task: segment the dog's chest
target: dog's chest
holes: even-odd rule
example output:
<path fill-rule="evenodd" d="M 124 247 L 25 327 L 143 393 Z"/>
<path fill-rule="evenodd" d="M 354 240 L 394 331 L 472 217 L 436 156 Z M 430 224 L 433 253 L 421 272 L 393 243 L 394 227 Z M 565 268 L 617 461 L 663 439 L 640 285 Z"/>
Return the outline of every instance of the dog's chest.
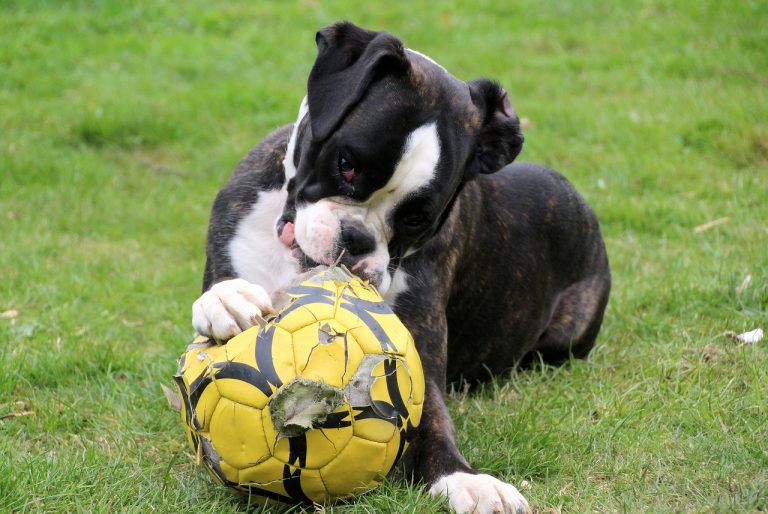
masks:
<path fill-rule="evenodd" d="M 233 238 L 229 241 L 228 250 L 232 265 L 237 276 L 253 283 L 260 285 L 270 292 L 286 285 L 300 272 L 299 263 L 290 255 L 290 250 L 277 239 L 275 224 L 281 214 L 287 197 L 286 188 L 260 192 L 251 210 L 245 217 L 238 221 Z"/>

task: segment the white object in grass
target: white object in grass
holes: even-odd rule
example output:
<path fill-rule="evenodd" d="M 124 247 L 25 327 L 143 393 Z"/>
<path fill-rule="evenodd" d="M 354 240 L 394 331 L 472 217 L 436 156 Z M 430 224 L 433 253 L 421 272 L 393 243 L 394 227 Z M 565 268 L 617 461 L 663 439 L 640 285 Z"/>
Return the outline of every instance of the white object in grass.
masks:
<path fill-rule="evenodd" d="M 758 342 L 762 340 L 764 336 L 764 332 L 762 328 L 758 328 L 751 331 L 738 334 L 733 333 L 735 332 L 726 332 L 725 335 L 739 342 L 747 344 L 753 344 Z"/>

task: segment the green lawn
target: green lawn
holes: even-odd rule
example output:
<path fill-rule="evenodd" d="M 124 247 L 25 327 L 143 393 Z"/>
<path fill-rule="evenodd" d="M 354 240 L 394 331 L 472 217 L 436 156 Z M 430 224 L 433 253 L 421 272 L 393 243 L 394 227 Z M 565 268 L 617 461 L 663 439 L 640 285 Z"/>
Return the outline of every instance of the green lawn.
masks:
<path fill-rule="evenodd" d="M 340 18 L 393 32 L 464 79 L 487 75 L 503 83 L 525 123 L 526 145 L 520 160 L 543 162 L 565 173 L 590 201 L 602 222 L 614 275 L 614 290 L 597 348 L 587 361 L 504 376 L 473 395 L 454 393 L 450 402 L 463 451 L 475 466 L 516 483 L 539 512 L 746 512 L 768 510 L 768 338 L 755 345 L 740 345 L 721 334 L 768 327 L 768 4 L 762 1 L 481 1 L 482 8 L 455 7 L 455 2 L 216 2 L 145 2 L 0 0 L 0 385 L 0 512 L 245 511 L 248 505 L 210 481 L 187 449 L 178 415 L 168 408 L 159 385 L 168 383 L 191 331 L 190 308 L 201 282 L 208 211 L 214 195 L 242 155 L 270 130 L 294 119 L 315 54 L 314 30 Z M 327 512 L 433 512 L 445 504 L 428 499 L 422 489 L 395 479 L 356 501 Z M 722 224 L 697 232 L 694 227 L 723 218 Z"/>

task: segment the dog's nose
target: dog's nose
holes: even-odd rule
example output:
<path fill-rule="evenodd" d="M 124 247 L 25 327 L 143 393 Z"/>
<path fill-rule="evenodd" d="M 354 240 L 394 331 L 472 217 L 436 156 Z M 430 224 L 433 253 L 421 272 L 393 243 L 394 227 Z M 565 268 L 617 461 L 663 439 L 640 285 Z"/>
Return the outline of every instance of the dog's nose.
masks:
<path fill-rule="evenodd" d="M 376 243 L 374 237 L 351 225 L 341 224 L 341 246 L 352 256 L 361 256 L 373 252 L 375 249 Z"/>

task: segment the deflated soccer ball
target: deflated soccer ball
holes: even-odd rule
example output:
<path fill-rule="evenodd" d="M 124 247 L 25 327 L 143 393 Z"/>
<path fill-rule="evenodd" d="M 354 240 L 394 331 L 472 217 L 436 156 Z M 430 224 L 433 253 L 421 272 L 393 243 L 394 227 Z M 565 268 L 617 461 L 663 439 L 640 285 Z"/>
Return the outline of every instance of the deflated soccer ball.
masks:
<path fill-rule="evenodd" d="M 182 415 L 189 441 L 199 461 L 218 481 L 234 489 L 279 501 L 309 503 L 346 498 L 375 488 L 403 454 L 419 423 L 424 396 L 424 377 L 412 336 L 374 288 L 340 268 L 333 267 L 286 291 L 290 301 L 270 323 L 246 330 L 222 346 L 201 338 L 196 339 L 182 356 L 175 379 L 182 399 Z"/>

